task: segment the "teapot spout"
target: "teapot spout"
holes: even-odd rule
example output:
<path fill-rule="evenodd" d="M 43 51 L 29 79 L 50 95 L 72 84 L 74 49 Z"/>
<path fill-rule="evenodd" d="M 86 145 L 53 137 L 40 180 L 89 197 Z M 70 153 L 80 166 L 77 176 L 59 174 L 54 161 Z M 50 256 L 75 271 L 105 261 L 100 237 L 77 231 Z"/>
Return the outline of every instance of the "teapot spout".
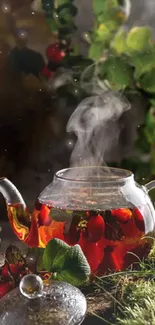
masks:
<path fill-rule="evenodd" d="M 29 239 L 31 232 L 31 228 L 33 228 L 31 222 L 31 216 L 28 212 L 26 205 L 20 193 L 17 189 L 13 183 L 6 178 L 0 178 L 0 192 L 3 196 L 6 202 L 6 205 L 8 214 L 8 218 L 14 233 L 19 239 L 25 243 L 29 244 L 30 241 L 30 247 L 32 239 L 30 237 Z M 38 237 L 31 246 L 36 245 L 36 240 L 38 243 Z"/>
<path fill-rule="evenodd" d="M 20 205 L 24 208 L 26 208 L 26 205 L 20 193 L 17 189 L 13 183 L 6 178 L 4 177 L 5 178 L 0 178 L 0 192 L 3 196 L 5 200 L 7 205 Z"/>
<path fill-rule="evenodd" d="M 26 205 L 20 193 L 17 189 L 13 183 L 6 178 L 0 178 L 0 192 L 3 196 L 6 202 L 6 205 L 8 214 L 8 218 L 14 233 L 18 238 L 28 246 L 31 247 L 42 247 L 42 246 L 39 240 L 38 225 L 38 211 L 34 210 L 32 214 L 28 212 L 27 206 Z"/>

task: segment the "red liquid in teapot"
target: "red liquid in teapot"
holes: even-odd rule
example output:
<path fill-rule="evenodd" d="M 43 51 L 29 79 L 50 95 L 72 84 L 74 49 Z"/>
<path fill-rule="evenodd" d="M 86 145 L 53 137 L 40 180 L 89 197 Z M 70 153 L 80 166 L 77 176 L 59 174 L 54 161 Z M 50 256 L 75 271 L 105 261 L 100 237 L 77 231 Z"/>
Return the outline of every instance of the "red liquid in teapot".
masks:
<path fill-rule="evenodd" d="M 138 261 L 147 255 L 150 249 L 150 244 L 147 240 L 143 238 L 145 234 L 145 226 L 142 214 L 138 208 L 130 209 L 126 208 L 101 211 L 95 211 L 67 210 L 52 208 L 42 204 L 38 203 L 35 209 L 31 215 L 19 205 L 14 206 L 8 205 L 9 220 L 16 235 L 30 247 L 45 247 L 46 245 L 51 239 L 56 238 L 63 240 L 70 245 L 79 244 L 81 247 L 91 267 L 92 272 L 101 275 L 110 271 L 120 271 L 128 267 L 133 263 Z"/>

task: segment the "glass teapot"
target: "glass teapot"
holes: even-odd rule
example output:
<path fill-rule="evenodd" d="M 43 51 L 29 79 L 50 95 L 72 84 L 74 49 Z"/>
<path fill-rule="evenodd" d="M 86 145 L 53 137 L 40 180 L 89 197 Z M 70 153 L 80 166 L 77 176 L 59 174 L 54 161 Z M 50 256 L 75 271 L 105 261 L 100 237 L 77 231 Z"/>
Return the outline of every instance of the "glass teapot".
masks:
<path fill-rule="evenodd" d="M 109 270 L 114 271 L 119 271 L 124 269 L 141 258 L 146 257 L 151 247 L 150 241 L 147 237 L 154 231 L 155 225 L 155 211 L 152 203 L 148 195 L 148 191 L 155 187 L 155 180 L 143 186 L 139 186 L 135 181 L 132 172 L 123 169 L 103 167 L 75 167 L 58 171 L 55 175 L 52 183 L 47 186 L 40 195 L 37 201 L 33 213 L 29 212 L 21 195 L 14 185 L 6 178 L 0 178 L 0 190 L 6 201 L 9 220 L 14 231 L 18 238 L 31 247 L 45 247 L 50 240 L 57 237 L 71 245 L 79 244 L 88 260 L 93 273 L 101 275 Z"/>

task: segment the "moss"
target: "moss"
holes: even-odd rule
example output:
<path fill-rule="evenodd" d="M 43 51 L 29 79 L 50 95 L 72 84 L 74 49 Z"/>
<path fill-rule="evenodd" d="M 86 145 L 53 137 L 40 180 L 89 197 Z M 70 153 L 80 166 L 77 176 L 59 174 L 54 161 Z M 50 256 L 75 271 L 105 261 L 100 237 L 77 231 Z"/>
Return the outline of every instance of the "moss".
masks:
<path fill-rule="evenodd" d="M 155 284 L 154 280 L 149 281 L 139 280 L 138 282 L 132 283 L 129 282 L 124 293 L 124 298 L 126 305 L 123 312 L 123 318 L 122 316 L 117 318 L 117 322 L 118 324 L 127 325 L 155 325 L 155 305 L 154 301 L 155 295 Z"/>

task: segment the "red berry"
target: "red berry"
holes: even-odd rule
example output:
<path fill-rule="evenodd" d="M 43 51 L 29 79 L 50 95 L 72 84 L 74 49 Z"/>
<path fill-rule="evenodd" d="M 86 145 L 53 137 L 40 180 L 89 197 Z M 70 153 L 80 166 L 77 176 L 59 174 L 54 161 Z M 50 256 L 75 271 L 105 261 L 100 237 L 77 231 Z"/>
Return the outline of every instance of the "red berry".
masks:
<path fill-rule="evenodd" d="M 91 216 L 88 222 L 87 227 L 88 239 L 92 242 L 96 242 L 100 240 L 104 233 L 105 228 L 105 224 L 104 220 L 101 215 L 98 214 L 97 216 Z"/>
<path fill-rule="evenodd" d="M 52 70 L 51 72 L 47 67 L 48 66 L 46 66 L 42 69 L 41 74 L 48 78 L 51 78 L 52 74 Z"/>
<path fill-rule="evenodd" d="M 83 233 L 80 239 L 80 245 L 84 254 L 85 255 L 93 273 L 96 273 L 97 269 L 100 264 L 102 260 L 104 255 L 104 252 L 103 245 L 102 248 L 100 248 L 99 243 L 90 242 Z"/>
<path fill-rule="evenodd" d="M 139 230 L 144 232 L 145 230 L 144 218 L 143 217 L 140 211 L 138 210 L 140 209 L 135 208 L 133 211 L 134 218 L 135 222 L 136 225 Z"/>
<path fill-rule="evenodd" d="M 47 49 L 46 50 L 46 55 L 48 59 L 52 61 L 57 63 L 60 62 L 65 55 L 66 54 L 62 51 L 57 43 L 55 43 L 50 45 L 49 45 Z"/>
<path fill-rule="evenodd" d="M 38 216 L 38 220 L 39 226 L 49 226 L 51 224 L 52 220 L 50 216 L 49 217 L 50 210 L 47 206 L 43 205 L 42 204 L 39 215 Z"/>
<path fill-rule="evenodd" d="M 122 208 L 118 209 L 116 209 L 111 211 L 111 215 L 118 221 L 122 222 L 126 222 L 132 219 L 132 214 L 131 210 Z"/>
<path fill-rule="evenodd" d="M 66 242 L 70 245 L 74 245 L 77 244 L 78 240 L 79 242 L 80 236 L 80 229 L 77 228 L 77 224 L 74 222 L 73 221 L 70 227 L 69 231 L 66 235 L 64 232 L 64 238 Z"/>

